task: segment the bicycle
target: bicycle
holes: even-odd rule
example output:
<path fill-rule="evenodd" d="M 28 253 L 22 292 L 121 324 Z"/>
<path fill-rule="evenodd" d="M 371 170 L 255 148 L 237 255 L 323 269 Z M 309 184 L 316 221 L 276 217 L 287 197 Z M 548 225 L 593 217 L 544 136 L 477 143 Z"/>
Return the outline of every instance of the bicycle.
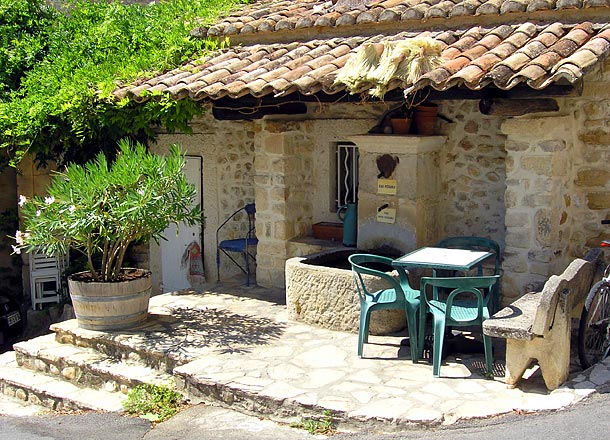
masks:
<path fill-rule="evenodd" d="M 610 353 L 610 263 L 606 268 L 601 279 L 592 286 L 587 296 L 580 320 L 578 338 L 578 351 L 580 363 L 583 369 L 586 369 L 607 357 Z M 610 240 L 604 240 L 601 244 L 602 247 L 610 247 Z M 610 220 L 603 220 L 601 224 L 610 224 Z"/>

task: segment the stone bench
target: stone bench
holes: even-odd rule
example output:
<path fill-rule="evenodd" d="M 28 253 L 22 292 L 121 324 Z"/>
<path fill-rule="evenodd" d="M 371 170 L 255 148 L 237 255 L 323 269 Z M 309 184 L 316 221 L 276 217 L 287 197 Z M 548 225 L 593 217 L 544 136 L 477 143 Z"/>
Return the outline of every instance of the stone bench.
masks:
<path fill-rule="evenodd" d="M 541 292 L 528 293 L 501 310 L 483 323 L 483 331 L 487 335 L 506 339 L 506 383 L 513 388 L 533 361 L 537 360 L 546 386 L 550 391 L 555 389 L 568 379 L 570 357 L 571 318 L 576 315 L 580 317 L 580 312 L 596 274 L 603 256 L 601 249 L 592 249 L 584 259 L 575 259 L 560 276 L 552 275 L 545 284 Z"/>

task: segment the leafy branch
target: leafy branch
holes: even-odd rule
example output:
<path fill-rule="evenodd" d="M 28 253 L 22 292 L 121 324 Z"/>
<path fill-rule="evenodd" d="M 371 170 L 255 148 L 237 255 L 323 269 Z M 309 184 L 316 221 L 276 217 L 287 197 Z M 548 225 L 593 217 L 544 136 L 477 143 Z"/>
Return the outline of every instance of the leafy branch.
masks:
<path fill-rule="evenodd" d="M 216 47 L 215 41 L 190 37 L 190 31 L 195 27 L 213 20 L 241 0 L 168 0 L 146 4 L 123 4 L 119 1 L 103 2 L 72 0 L 66 3 L 65 10 L 56 10 L 48 6 L 45 0 L 3 0 L 0 4 L 0 146 L 15 164 L 24 154 L 33 154 L 40 163 L 52 158 L 61 162 L 78 161 L 82 164 L 100 151 L 112 151 L 119 139 L 126 137 L 143 142 L 154 137 L 153 126 L 163 126 L 170 130 L 188 130 L 188 122 L 202 111 L 200 106 L 190 100 L 176 101 L 161 96 L 142 104 L 115 101 L 111 94 L 119 81 L 128 82 L 173 68 Z"/>

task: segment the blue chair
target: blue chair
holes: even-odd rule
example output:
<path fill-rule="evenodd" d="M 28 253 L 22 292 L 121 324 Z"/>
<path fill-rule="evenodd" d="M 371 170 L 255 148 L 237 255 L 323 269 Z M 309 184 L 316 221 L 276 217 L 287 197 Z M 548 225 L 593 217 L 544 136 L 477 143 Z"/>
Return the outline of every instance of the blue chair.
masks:
<path fill-rule="evenodd" d="M 246 276 L 246 286 L 250 286 L 250 260 L 256 262 L 256 256 L 250 252 L 250 247 L 257 247 L 258 241 L 255 235 L 255 217 L 256 209 L 254 203 L 250 203 L 239 209 L 229 216 L 217 229 L 216 233 L 217 253 L 216 257 L 218 280 L 220 282 L 220 262 L 221 252 L 228 257 L 236 265 L 237 265 Z M 219 240 L 221 229 L 231 220 L 235 218 L 238 214 L 242 213 L 242 211 L 246 213 L 248 222 L 248 229 L 245 237 L 234 239 Z M 245 263 L 240 263 L 230 254 L 241 254 Z"/>
<path fill-rule="evenodd" d="M 360 302 L 360 321 L 358 337 L 358 356 L 362 358 L 363 344 L 368 342 L 370 315 L 372 311 L 384 309 L 396 309 L 405 311 L 410 341 L 411 356 L 414 363 L 418 359 L 417 340 L 417 312 L 420 306 L 419 291 L 412 289 L 405 270 L 399 267 L 393 268 L 391 258 L 368 254 L 354 254 L 348 257 L 351 266 Z M 383 284 L 387 284 L 387 288 L 380 289 L 373 292 L 369 290 L 365 276 L 383 280 Z M 397 279 L 388 272 L 397 270 L 400 278 Z"/>
<path fill-rule="evenodd" d="M 477 266 L 477 276 L 490 275 L 500 275 L 501 257 L 500 247 L 497 242 L 489 238 L 474 236 L 457 236 L 446 238 L 437 243 L 436 247 L 465 249 L 477 251 L 478 250 L 492 252 L 495 256 L 493 269 L 484 265 Z M 494 294 L 490 302 L 491 306 L 490 310 L 492 314 L 499 310 L 499 288 L 494 288 Z"/>
<path fill-rule="evenodd" d="M 433 375 L 439 378 L 441 363 L 442 353 L 446 327 L 462 327 L 476 325 L 480 327 L 483 339 L 487 372 L 491 373 L 493 369 L 491 338 L 483 333 L 482 325 L 484 320 L 489 318 L 488 302 L 491 295 L 483 295 L 483 289 L 492 292 L 499 278 L 499 274 L 494 276 L 468 277 L 456 277 L 442 278 L 422 277 L 420 283 L 421 301 L 419 322 L 418 359 L 423 356 L 426 319 L 428 312 L 433 316 Z M 439 288 L 450 291 L 446 299 L 440 298 Z M 431 300 L 427 296 L 427 290 L 430 285 L 432 291 Z"/>

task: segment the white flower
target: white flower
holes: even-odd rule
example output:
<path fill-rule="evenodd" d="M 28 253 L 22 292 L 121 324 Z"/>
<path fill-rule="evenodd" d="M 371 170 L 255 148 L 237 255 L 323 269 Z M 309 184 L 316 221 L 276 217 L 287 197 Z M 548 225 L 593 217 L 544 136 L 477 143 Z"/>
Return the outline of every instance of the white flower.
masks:
<path fill-rule="evenodd" d="M 53 196 L 47 196 L 46 198 L 45 196 L 44 203 L 47 204 L 52 204 L 55 200 Z"/>
<path fill-rule="evenodd" d="M 139 195 L 143 196 L 145 193 L 144 189 L 140 189 L 137 191 Z"/>
<path fill-rule="evenodd" d="M 27 201 L 27 200 L 26 196 L 22 195 L 19 195 L 19 198 L 18 203 L 19 207 L 23 207 L 23 206 Z"/>
<path fill-rule="evenodd" d="M 69 212 L 72 213 L 76 210 L 76 207 L 74 205 L 70 205 L 68 209 Z"/>
<path fill-rule="evenodd" d="M 35 214 L 37 218 L 38 217 L 41 215 L 41 211 L 39 210 L 37 210 Z"/>
<path fill-rule="evenodd" d="M 21 249 L 18 247 L 14 245 L 11 245 L 14 254 L 21 254 Z"/>

